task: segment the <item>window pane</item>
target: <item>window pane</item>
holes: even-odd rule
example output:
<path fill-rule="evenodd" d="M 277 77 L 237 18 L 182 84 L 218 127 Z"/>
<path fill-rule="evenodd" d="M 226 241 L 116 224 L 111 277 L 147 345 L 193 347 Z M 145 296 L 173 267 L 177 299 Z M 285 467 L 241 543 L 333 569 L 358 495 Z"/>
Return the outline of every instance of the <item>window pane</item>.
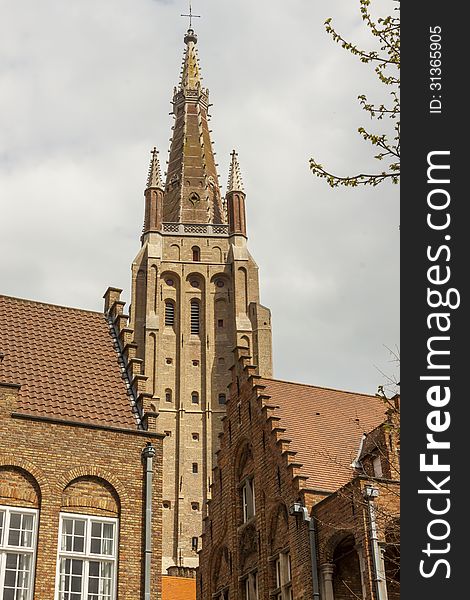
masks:
<path fill-rule="evenodd" d="M 113 552 L 114 542 L 114 525 L 110 523 L 105 523 L 103 526 L 103 543 L 101 553 L 109 556 L 113 555 L 114 551 Z"/>
<path fill-rule="evenodd" d="M 111 600 L 112 577 L 113 571 L 112 563 L 106 562 L 90 561 L 89 566 L 89 570 L 88 593 L 87 600 Z"/>
<path fill-rule="evenodd" d="M 33 515 L 13 512 L 10 515 L 10 524 L 8 538 L 8 545 L 12 546 L 32 548 L 33 528 Z"/>
<path fill-rule="evenodd" d="M 5 569 L 4 590 L 3 599 L 11 598 L 14 600 L 26 600 L 30 583 L 31 557 L 29 554 L 12 553 L 6 553 Z"/>
<path fill-rule="evenodd" d="M 91 546 L 90 550 L 92 554 L 113 555 L 113 547 L 114 525 L 110 523 L 106 523 L 92 522 L 92 529 Z"/>
<path fill-rule="evenodd" d="M 85 546 L 85 521 L 83 520 L 65 518 L 62 523 L 62 529 L 61 550 L 63 551 L 84 552 Z"/>
<path fill-rule="evenodd" d="M 101 554 L 101 547 L 102 527 L 102 523 L 93 522 L 91 526 L 91 543 L 90 550 L 92 554 Z"/>
<path fill-rule="evenodd" d="M 81 600 L 81 596 L 83 581 L 83 569 L 84 561 L 75 559 L 60 559 L 60 566 L 59 589 L 59 596 L 60 600 Z"/>
<path fill-rule="evenodd" d="M 8 541 L 8 545 L 13 546 L 19 546 L 20 539 L 21 519 L 21 515 L 17 513 L 12 513 L 10 516 L 10 523 Z"/>
<path fill-rule="evenodd" d="M 4 544 L 3 543 L 3 533 L 4 527 L 5 513 L 4 511 L 0 511 L 0 545 Z"/>

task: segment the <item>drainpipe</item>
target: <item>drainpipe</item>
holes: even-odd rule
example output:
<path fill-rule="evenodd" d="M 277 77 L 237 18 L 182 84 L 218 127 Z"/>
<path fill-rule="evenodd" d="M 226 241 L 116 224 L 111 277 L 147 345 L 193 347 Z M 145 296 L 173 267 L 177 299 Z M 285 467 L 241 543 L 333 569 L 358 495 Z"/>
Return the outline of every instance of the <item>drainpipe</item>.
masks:
<path fill-rule="evenodd" d="M 371 486 L 367 485 L 364 491 L 364 498 L 366 499 L 368 506 L 370 526 L 370 540 L 372 548 L 373 576 L 375 587 L 377 600 L 387 600 L 387 591 L 383 571 L 382 559 L 378 541 L 376 521 L 376 514 L 374 500 L 379 494 L 379 490 Z"/>
<path fill-rule="evenodd" d="M 320 600 L 320 592 L 318 570 L 316 551 L 316 539 L 315 520 L 309 516 L 307 508 L 299 503 L 295 503 L 289 510 L 289 513 L 294 516 L 302 516 L 302 520 L 308 523 L 309 527 L 309 536 L 310 548 L 311 566 L 313 593 L 313 600 Z"/>
<path fill-rule="evenodd" d="M 153 459 L 156 453 L 156 449 L 151 442 L 147 442 L 147 446 L 142 451 L 142 456 L 144 460 L 145 468 L 145 511 L 144 534 L 145 538 L 144 555 L 144 600 L 150 600 L 151 584 L 151 569 L 152 547 L 152 530 L 151 526 L 152 518 L 152 499 L 153 477 Z"/>

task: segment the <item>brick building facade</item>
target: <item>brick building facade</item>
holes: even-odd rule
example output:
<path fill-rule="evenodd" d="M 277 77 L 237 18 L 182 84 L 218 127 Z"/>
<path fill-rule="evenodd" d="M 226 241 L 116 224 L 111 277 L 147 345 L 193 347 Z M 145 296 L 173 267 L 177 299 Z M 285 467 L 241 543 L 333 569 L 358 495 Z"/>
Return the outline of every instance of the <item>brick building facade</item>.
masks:
<path fill-rule="evenodd" d="M 388 421 L 383 401 L 376 397 L 263 378 L 257 375 L 247 348 L 237 348 L 238 359 L 232 370 L 232 380 L 220 448 L 213 477 L 212 497 L 204 524 L 197 590 L 199 600 L 305 600 L 320 597 L 314 593 L 316 589 L 323 600 L 374 600 L 397 599 L 396 544 L 398 505 L 396 438 Z M 315 588 L 311 552 L 312 530 L 314 535 L 316 569 L 319 585 Z M 374 568 L 382 569 L 381 597 L 376 594 Z M 377 525 L 378 541 L 374 547 L 370 531 L 371 513 Z M 378 490 L 378 496 L 364 497 L 370 486 Z M 373 549 L 378 552 L 378 564 L 374 567 Z M 375 464 L 379 478 L 368 471 Z M 378 456 L 384 466 L 379 473 Z M 388 561 L 382 558 L 385 547 Z"/>
<path fill-rule="evenodd" d="M 0 588 L 3 599 L 41 600 L 95 598 L 133 600 L 144 597 L 145 576 L 149 581 L 152 598 L 161 598 L 161 507 L 163 435 L 157 433 L 155 419 L 149 411 L 146 416 L 147 430 L 138 427 L 143 406 L 129 364 L 127 372 L 122 368 L 124 356 L 116 345 L 112 309 L 109 322 L 102 314 L 0 296 L 0 462 Z M 149 465 L 147 456 L 151 456 L 153 474 L 150 487 L 146 475 Z M 145 549 L 151 549 L 150 569 L 145 573 Z M 146 524 L 151 541 L 151 547 L 145 544 Z M 146 511 L 152 516 L 146 523 Z M 146 491 L 151 499 L 146 503 Z"/>

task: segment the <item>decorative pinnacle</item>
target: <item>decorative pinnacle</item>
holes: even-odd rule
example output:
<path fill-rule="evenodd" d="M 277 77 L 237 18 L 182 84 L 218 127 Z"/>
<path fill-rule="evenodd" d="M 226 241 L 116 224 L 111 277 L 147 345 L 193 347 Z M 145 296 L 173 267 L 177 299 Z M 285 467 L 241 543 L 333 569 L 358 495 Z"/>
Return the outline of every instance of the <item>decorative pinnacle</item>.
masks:
<path fill-rule="evenodd" d="M 234 149 L 231 155 L 232 159 L 229 171 L 229 175 L 227 187 L 227 193 L 238 191 L 244 193 L 244 188 L 242 180 L 240 168 L 238 160 L 238 155 Z"/>
<path fill-rule="evenodd" d="M 147 183 L 147 188 L 158 188 L 163 189 L 163 185 L 161 177 L 160 168 L 158 157 L 158 152 L 155 146 L 151 152 L 152 157 L 150 163 L 148 176 Z"/>
<path fill-rule="evenodd" d="M 201 89 L 201 75 L 196 46 L 197 41 L 197 37 L 192 29 L 189 29 L 184 39 L 186 46 L 181 73 L 181 77 L 179 89 L 185 91 L 192 90 L 192 91 Z"/>

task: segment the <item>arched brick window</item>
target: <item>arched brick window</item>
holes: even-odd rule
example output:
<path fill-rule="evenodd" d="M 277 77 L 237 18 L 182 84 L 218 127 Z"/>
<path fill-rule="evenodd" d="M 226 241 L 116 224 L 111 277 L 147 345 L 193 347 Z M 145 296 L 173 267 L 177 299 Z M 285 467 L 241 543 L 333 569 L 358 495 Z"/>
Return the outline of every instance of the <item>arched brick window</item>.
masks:
<path fill-rule="evenodd" d="M 333 579 L 334 597 L 343 600 L 355 600 L 362 597 L 362 590 L 361 573 L 359 559 L 355 546 L 355 537 L 351 534 L 343 538 L 336 546 L 333 553 L 333 563 L 335 566 Z"/>
<path fill-rule="evenodd" d="M 120 503 L 117 494 L 112 486 L 100 478 L 89 476 L 83 476 L 71 482 L 63 492 L 59 529 L 59 545 L 57 591 L 57 598 L 102 598 L 108 600 L 115 600 L 117 596 L 116 584 L 117 568 L 117 553 Z"/>
<path fill-rule="evenodd" d="M 38 484 L 32 476 L 21 468 L 7 466 L 0 468 L 0 476 L 2 501 L 0 507 L 0 598 L 20 598 L 24 600 L 32 600 L 34 584 L 34 570 L 40 502 L 40 492 Z"/>

